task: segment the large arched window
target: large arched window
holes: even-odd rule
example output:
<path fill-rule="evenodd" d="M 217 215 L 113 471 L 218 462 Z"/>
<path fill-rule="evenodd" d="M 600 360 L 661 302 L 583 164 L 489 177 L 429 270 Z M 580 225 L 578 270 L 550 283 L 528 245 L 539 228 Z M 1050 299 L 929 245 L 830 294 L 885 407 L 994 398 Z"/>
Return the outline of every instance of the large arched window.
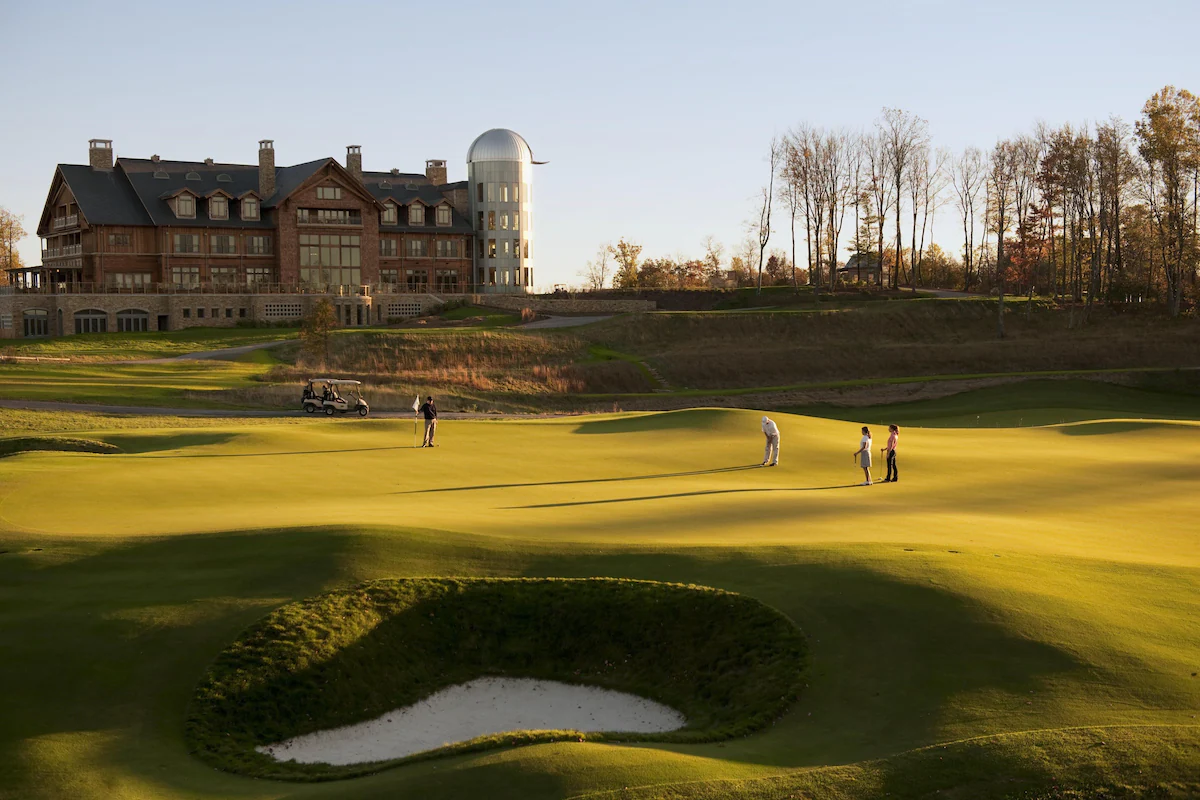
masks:
<path fill-rule="evenodd" d="M 49 335 L 49 316 L 47 311 L 42 309 L 28 309 L 23 312 L 23 333 L 24 337 L 43 337 Z"/>
<path fill-rule="evenodd" d="M 106 312 L 96 309 L 86 309 L 74 313 L 75 334 L 107 332 L 107 326 L 108 316 Z"/>
<path fill-rule="evenodd" d="M 136 309 L 128 309 L 117 312 L 116 317 L 118 332 L 147 332 L 149 329 L 149 315 L 147 311 Z"/>

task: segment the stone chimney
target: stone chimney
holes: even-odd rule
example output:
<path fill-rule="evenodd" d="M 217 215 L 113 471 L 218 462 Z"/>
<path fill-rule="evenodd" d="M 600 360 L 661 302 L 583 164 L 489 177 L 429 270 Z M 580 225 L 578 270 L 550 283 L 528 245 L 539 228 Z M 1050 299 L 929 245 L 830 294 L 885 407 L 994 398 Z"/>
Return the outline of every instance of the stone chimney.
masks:
<path fill-rule="evenodd" d="M 114 165 L 113 157 L 112 140 L 94 139 L 89 140 L 89 163 L 92 168 L 98 170 L 112 170 Z"/>
<path fill-rule="evenodd" d="M 351 145 L 347 146 L 346 165 L 346 170 L 360 182 L 363 182 L 361 145 Z"/>
<path fill-rule="evenodd" d="M 273 140 L 259 140 L 259 193 L 264 200 L 271 197 L 275 193 L 276 185 L 275 158 Z"/>
<path fill-rule="evenodd" d="M 203 163 L 207 166 L 214 166 L 215 163 L 213 158 L 205 158 Z"/>
<path fill-rule="evenodd" d="M 445 160 L 426 160 L 426 175 L 429 181 L 434 185 L 443 185 L 447 183 L 447 170 Z"/>

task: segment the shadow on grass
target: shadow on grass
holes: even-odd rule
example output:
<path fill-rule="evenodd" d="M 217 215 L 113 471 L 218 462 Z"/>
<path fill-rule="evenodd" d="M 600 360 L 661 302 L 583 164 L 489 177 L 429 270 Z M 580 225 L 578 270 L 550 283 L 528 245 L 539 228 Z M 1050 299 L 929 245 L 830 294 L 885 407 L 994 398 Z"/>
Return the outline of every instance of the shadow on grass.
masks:
<path fill-rule="evenodd" d="M 623 503 L 715 495 L 754 493 L 800 492 L 821 491 L 854 488 L 859 484 L 845 484 L 836 486 L 812 487 L 751 488 L 720 490 L 705 490 L 667 494 L 584 501 L 577 501 L 504 507 L 505 510 L 538 509 Z"/>
<path fill-rule="evenodd" d="M 686 409 L 634 416 L 581 422 L 573 432 L 579 434 L 611 434 L 635 432 L 693 429 L 700 433 L 710 432 L 718 423 L 729 422 L 737 425 L 738 412 L 727 409 Z M 714 390 L 714 394 L 720 394 L 719 390 Z"/>
<path fill-rule="evenodd" d="M 746 465 L 671 473 L 664 473 L 634 476 L 556 481 L 477 485 L 415 490 L 396 492 L 396 494 L 425 494 L 482 490 L 592 484 L 686 477 L 735 472 L 760 468 L 758 464 Z"/>

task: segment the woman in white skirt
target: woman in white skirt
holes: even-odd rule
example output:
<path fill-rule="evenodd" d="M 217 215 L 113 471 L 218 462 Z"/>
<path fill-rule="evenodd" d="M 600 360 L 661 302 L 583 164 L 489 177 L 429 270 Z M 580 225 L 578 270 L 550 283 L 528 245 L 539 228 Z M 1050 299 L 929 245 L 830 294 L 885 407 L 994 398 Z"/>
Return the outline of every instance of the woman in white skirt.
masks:
<path fill-rule="evenodd" d="M 872 457 L 871 452 L 872 442 L 872 438 L 868 427 L 863 426 L 859 449 L 853 453 L 853 457 L 863 470 L 865 478 L 863 485 L 868 486 L 872 484 L 870 469 L 872 465 Z"/>

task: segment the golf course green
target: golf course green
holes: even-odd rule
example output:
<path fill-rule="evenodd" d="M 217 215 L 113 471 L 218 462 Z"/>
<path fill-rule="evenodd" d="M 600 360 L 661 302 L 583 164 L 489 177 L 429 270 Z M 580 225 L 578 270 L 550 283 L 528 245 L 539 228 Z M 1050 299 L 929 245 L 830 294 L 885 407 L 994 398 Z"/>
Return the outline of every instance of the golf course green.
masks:
<path fill-rule="evenodd" d="M 763 469 L 759 411 L 717 409 L 518 420 L 443 421 L 436 449 L 415 449 L 409 420 L 211 420 L 130 427 L 72 413 L 68 430 L 20 431 L 21 437 L 64 434 L 116 446 L 120 452 L 21 452 L 0 460 L 0 798 L 792 798 L 1017 798 L 1192 797 L 1200 793 L 1200 428 L 1200 402 L 1122 390 L 1113 394 L 1081 382 L 1054 395 L 1060 409 L 1031 408 L 1020 384 L 986 390 L 987 425 L 972 426 L 969 401 L 903 407 L 899 483 L 865 487 L 851 456 L 861 436 L 853 409 L 822 416 L 774 413 L 783 441 L 780 467 Z M 606 578 L 713 587 L 776 610 L 804 634 L 801 681 L 795 701 L 747 734 L 713 741 L 553 741 L 458 752 L 319 783 L 262 779 L 219 768 L 197 751 L 187 723 L 198 691 L 227 651 L 281 607 L 369 583 L 405 578 Z M 717 636 L 720 627 L 690 622 L 688 636 Z M 887 429 L 873 426 L 877 464 Z M 646 671 L 624 685 L 652 687 Z M 863 408 L 857 420 L 883 418 Z"/>

